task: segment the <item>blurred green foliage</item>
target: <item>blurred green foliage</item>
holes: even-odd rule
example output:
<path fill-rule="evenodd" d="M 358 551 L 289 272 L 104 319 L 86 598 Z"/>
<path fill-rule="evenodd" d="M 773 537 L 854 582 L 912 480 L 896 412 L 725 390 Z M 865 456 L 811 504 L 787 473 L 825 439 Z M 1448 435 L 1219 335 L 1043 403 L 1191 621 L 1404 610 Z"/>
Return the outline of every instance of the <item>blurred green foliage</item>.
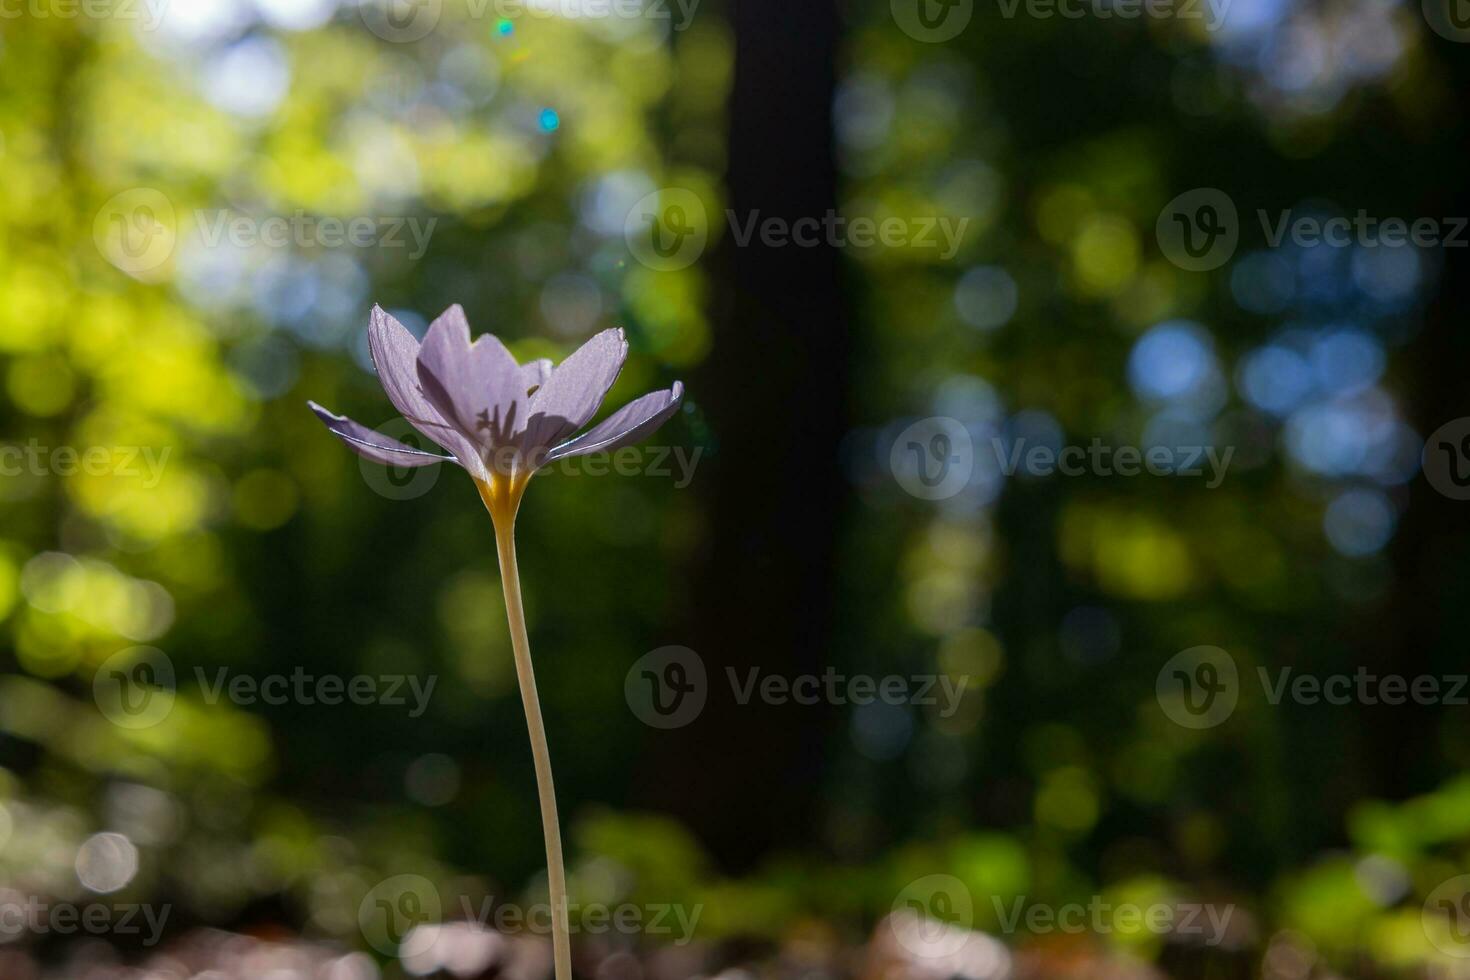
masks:
<path fill-rule="evenodd" d="M 847 562 L 833 574 L 845 620 L 828 659 L 846 671 L 940 670 L 973 686 L 953 717 L 914 711 L 897 746 L 876 742 L 861 710 L 836 718 L 825 785 L 831 818 L 754 876 L 726 876 L 689 827 L 624 808 L 640 781 L 645 730 L 622 701 L 628 664 L 672 637 L 686 560 L 706 532 L 697 497 L 667 480 L 547 477 L 531 491 L 519 528 L 528 613 L 574 860 L 572 892 L 586 900 L 703 903 L 705 936 L 779 939 L 819 921 L 858 942 L 909 881 L 943 871 L 971 888 L 977 928 L 997 929 L 995 898 L 1231 901 L 1249 912 L 1248 943 L 1415 970 L 1442 959 L 1421 927 L 1420 903 L 1470 864 L 1465 711 L 1442 706 L 1386 731 L 1413 740 L 1409 762 L 1375 746 L 1367 711 L 1272 706 L 1250 686 L 1228 725 L 1189 732 L 1160 713 L 1154 678 L 1171 654 L 1204 642 L 1229 649 L 1245 678 L 1262 669 L 1455 671 L 1457 610 L 1445 611 L 1407 664 L 1387 637 L 1407 584 L 1391 553 L 1342 554 L 1323 532 L 1323 511 L 1363 474 L 1325 473 L 1291 450 L 1289 426 L 1231 390 L 1250 354 L 1290 324 L 1356 323 L 1382 342 L 1388 422 L 1411 424 L 1401 352 L 1421 328 L 1437 280 L 1430 255 L 1399 306 L 1312 305 L 1312 283 L 1351 273 L 1301 269 L 1296 294 L 1267 310 L 1243 256 L 1216 274 L 1184 271 L 1161 254 L 1152 228 L 1164 203 L 1191 186 L 1228 187 L 1243 212 L 1328 200 L 1385 214 L 1429 214 L 1425 182 L 1457 180 L 1448 133 L 1463 129 L 1452 81 L 1407 8 L 1355 3 L 1333 13 L 1267 4 L 1281 23 L 1339 53 L 1305 83 L 1283 85 L 1281 37 L 1203 34 L 1185 22 L 1046 22 L 987 11 L 953 44 L 917 43 L 875 2 L 853 11 L 835 117 L 848 213 L 969 218 L 956 258 L 917 248 L 853 250 L 848 277 L 864 351 L 851 370 L 855 409 Z M 356 903 L 380 877 L 412 870 L 456 893 L 537 894 L 542 845 L 488 522 L 460 473 L 411 494 L 334 443 L 302 406 L 308 396 L 371 424 L 393 415 L 365 360 L 366 309 L 378 301 L 417 327 L 454 301 L 524 358 L 563 355 L 596 328 L 625 326 L 633 354 L 610 403 L 712 364 L 711 283 L 703 265 L 657 272 L 632 261 L 622 237 L 627 203 L 662 185 L 692 188 L 718 216 L 733 42 L 720 10 L 701 10 L 683 32 L 651 19 L 486 18 L 452 3 L 427 39 L 393 44 L 347 9 L 297 23 L 228 4 L 144 30 L 122 18 L 28 17 L 0 22 L 0 444 L 46 452 L 0 485 L 0 880 L 33 894 L 76 895 L 76 849 L 95 831 L 124 832 L 143 853 L 125 896 L 167 896 L 190 920 L 232 925 L 276 913 L 306 931 L 357 944 Z M 1202 426 L 1239 455 L 1219 490 L 1162 478 L 994 479 L 946 506 L 907 499 L 889 477 L 885 442 L 911 417 L 950 415 L 975 423 L 980 455 L 1019 432 L 1142 444 L 1159 412 L 1128 378 L 1142 336 L 1176 319 L 1205 325 L 1223 396 Z M 429 710 L 212 703 L 198 678 L 230 674 L 412 674 L 439 678 Z M 218 208 L 242 215 L 435 222 L 425 249 L 207 244 Z M 178 674 L 174 710 L 148 729 L 114 726 L 92 697 L 100 666 L 141 644 L 164 650 Z M 697 393 L 666 441 L 708 447 L 740 419 L 703 417 Z M 143 188 L 157 244 L 130 249 Z M 1394 39 L 1365 55 L 1341 39 L 1352 28 Z M 1158 937 L 1121 934 L 1110 939 L 1152 959 Z M 53 454 L 105 450 L 96 474 Z M 1404 479 L 1382 491 L 1402 512 L 1410 500 Z M 1406 152 L 1381 158 L 1379 126 Z"/>

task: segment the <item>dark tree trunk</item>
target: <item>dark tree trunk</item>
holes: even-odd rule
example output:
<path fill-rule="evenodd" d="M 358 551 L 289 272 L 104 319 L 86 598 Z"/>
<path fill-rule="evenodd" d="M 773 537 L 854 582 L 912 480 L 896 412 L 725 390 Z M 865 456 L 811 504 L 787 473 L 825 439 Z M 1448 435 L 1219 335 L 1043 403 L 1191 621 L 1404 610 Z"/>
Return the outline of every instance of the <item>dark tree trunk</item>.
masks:
<path fill-rule="evenodd" d="M 847 428 L 849 339 L 839 283 L 839 257 L 833 247 L 767 247 L 758 236 L 738 247 L 727 223 L 712 261 L 717 278 L 714 345 L 706 368 L 689 389 L 705 414 L 718 449 L 696 483 L 707 520 L 703 545 L 690 571 L 690 601 L 678 641 L 694 648 L 705 661 L 710 697 L 701 717 L 685 729 L 650 736 L 657 771 L 643 773 L 648 802 L 685 820 L 725 867 L 743 869 L 777 846 L 795 846 L 811 837 L 820 786 L 825 712 L 816 707 L 736 702 L 728 671 L 745 681 L 752 668 L 785 676 L 821 672 L 830 652 L 839 516 L 849 487 L 839 468 L 837 446 Z M 839 26 L 835 0 L 732 0 L 736 63 L 731 108 L 728 195 L 736 220 L 821 218 L 837 205 L 831 117 Z"/>
<path fill-rule="evenodd" d="M 1409 677 L 1465 674 L 1464 641 L 1470 633 L 1470 503 L 1441 495 L 1422 474 L 1408 484 L 1408 506 L 1391 551 L 1396 585 L 1381 626 L 1387 652 L 1381 671 Z M 1466 311 L 1470 309 L 1470 249 L 1447 247 L 1436 252 L 1443 263 L 1423 332 L 1408 344 L 1404 385 L 1410 423 L 1426 440 L 1440 425 L 1470 415 L 1470 387 L 1465 382 L 1470 363 L 1470 332 L 1466 328 Z M 1452 739 L 1445 722 L 1465 709 L 1451 706 L 1422 707 L 1377 705 L 1364 712 L 1381 791 L 1393 799 L 1427 791 L 1464 762 L 1462 756 L 1446 759 L 1451 744 L 1462 742 L 1466 727 L 1460 722 Z M 1416 215 L 1441 219 L 1470 214 L 1470 195 L 1464 181 L 1451 182 L 1441 177 L 1427 179 L 1418 196 Z M 1470 152 L 1470 129 L 1458 125 L 1451 135 L 1418 149 L 1419 171 L 1427 176 L 1452 174 Z M 1453 43 L 1430 37 L 1461 104 L 1470 94 L 1470 66 Z M 1451 694 L 1452 683 L 1441 686 L 1441 694 Z"/>

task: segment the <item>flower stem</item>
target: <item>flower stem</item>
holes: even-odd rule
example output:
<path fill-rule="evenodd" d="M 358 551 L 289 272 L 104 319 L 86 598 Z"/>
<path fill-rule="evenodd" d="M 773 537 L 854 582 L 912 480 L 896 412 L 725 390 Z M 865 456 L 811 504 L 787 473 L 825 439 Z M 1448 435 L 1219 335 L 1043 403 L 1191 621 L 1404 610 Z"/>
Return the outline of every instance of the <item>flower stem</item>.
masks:
<path fill-rule="evenodd" d="M 520 691 L 527 722 L 536 775 L 548 868 L 549 897 L 551 906 L 555 980 L 572 980 L 565 871 L 549 749 L 537 691 L 521 594 L 514 537 L 514 521 L 524 483 L 513 486 L 481 485 L 481 494 L 494 522 L 504 595 Z"/>

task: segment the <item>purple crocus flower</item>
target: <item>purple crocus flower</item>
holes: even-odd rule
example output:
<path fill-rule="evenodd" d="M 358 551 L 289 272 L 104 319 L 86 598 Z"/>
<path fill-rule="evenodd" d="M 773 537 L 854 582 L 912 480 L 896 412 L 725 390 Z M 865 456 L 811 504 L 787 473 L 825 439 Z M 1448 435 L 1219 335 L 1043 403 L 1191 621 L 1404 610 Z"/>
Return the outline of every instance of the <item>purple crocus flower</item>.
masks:
<path fill-rule="evenodd" d="M 415 467 L 448 461 L 469 471 L 493 520 L 513 651 L 535 766 L 547 857 L 556 980 L 572 980 L 565 874 L 549 751 L 536 688 L 516 562 L 514 521 L 524 489 L 538 468 L 558 459 L 627 446 L 651 434 L 678 409 L 684 391 L 680 382 L 632 401 L 580 435 L 612 386 L 627 356 L 627 343 L 620 329 L 599 332 L 557 367 L 542 359 L 521 366 L 496 337 L 486 334 L 473 343 L 462 307 L 453 305 L 432 323 L 421 345 L 403 325 L 375 305 L 370 320 L 370 347 L 381 382 L 391 402 L 418 430 L 449 453 L 448 457 L 415 449 L 311 402 L 310 406 L 332 432 L 363 457 L 391 466 Z"/>
<path fill-rule="evenodd" d="M 578 433 L 598 409 L 625 361 L 628 346 L 620 328 L 599 332 L 558 366 L 545 359 L 519 365 L 499 339 L 487 333 L 471 344 L 469 324 L 457 303 L 432 322 L 422 344 L 397 320 L 375 305 L 369 327 L 371 355 L 386 393 L 399 412 L 424 435 L 450 453 L 446 457 L 412 448 L 312 402 L 310 407 L 335 435 L 363 457 L 390 466 L 415 467 L 450 461 L 467 470 L 489 502 L 517 502 L 527 480 L 539 468 L 558 459 L 619 448 L 643 440 L 677 411 L 684 391 L 681 383 L 637 398 L 585 432 Z"/>

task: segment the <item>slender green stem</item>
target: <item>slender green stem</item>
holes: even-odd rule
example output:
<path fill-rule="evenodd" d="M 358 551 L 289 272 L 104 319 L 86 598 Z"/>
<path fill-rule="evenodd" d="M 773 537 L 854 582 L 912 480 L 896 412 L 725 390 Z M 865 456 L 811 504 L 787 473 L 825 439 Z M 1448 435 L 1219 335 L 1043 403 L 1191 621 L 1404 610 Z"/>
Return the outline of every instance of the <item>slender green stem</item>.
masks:
<path fill-rule="evenodd" d="M 572 980 L 565 871 L 549 748 L 537 692 L 521 595 L 514 537 L 515 514 L 524 484 L 517 486 L 481 486 L 481 492 L 494 522 L 504 595 L 520 691 L 527 722 L 535 768 L 548 867 L 549 894 L 552 916 L 555 980 Z"/>

